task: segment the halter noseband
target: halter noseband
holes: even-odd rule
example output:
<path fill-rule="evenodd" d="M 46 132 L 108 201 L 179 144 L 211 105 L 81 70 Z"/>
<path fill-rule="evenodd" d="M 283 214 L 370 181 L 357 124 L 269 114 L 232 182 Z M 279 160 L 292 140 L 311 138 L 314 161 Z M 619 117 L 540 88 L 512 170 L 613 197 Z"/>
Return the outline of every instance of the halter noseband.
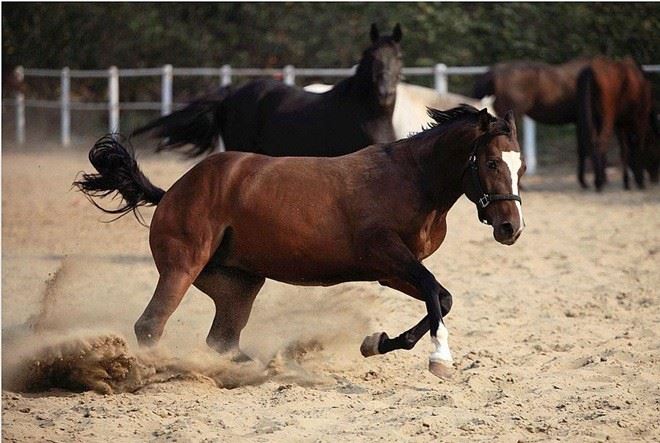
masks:
<path fill-rule="evenodd" d="M 468 168 L 471 172 L 472 179 L 475 189 L 480 197 L 478 197 L 475 203 L 477 207 L 479 220 L 484 224 L 488 224 L 488 222 L 484 216 L 482 216 L 482 211 L 492 202 L 496 201 L 511 200 L 520 202 L 522 205 L 522 201 L 519 195 L 513 194 L 490 194 L 484 191 L 481 182 L 478 171 L 477 152 L 479 144 L 475 142 L 475 145 L 468 159 Z"/>

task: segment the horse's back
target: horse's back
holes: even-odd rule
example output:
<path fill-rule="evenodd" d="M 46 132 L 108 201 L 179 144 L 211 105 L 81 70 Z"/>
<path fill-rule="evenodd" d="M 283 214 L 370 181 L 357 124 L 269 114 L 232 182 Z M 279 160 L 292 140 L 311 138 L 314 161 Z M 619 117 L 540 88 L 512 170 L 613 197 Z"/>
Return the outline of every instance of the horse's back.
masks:
<path fill-rule="evenodd" d="M 247 153 L 221 153 L 209 157 L 196 169 L 190 171 L 190 181 L 181 183 L 181 190 L 195 185 L 208 201 L 205 217 L 211 231 L 224 231 L 228 238 L 222 253 L 220 265 L 249 270 L 278 280 L 300 284 L 332 284 L 337 275 L 349 275 L 353 272 L 348 264 L 353 263 L 355 251 L 351 243 L 350 223 L 346 222 L 345 206 L 349 200 L 361 196 L 359 190 L 348 186 L 346 176 L 365 163 L 361 158 L 352 155 L 339 158 L 272 157 Z M 322 254 L 318 251 L 333 251 L 333 254 Z M 185 205 L 197 207 L 195 203 L 184 202 Z"/>
<path fill-rule="evenodd" d="M 369 118 L 369 107 L 351 94 L 336 88 L 322 94 L 313 93 L 296 88 L 296 91 L 276 90 L 264 98 L 261 108 L 264 114 L 260 116 L 263 123 L 259 151 L 274 156 L 310 156 L 327 157 L 344 155 L 362 148 L 376 141 L 368 132 Z M 389 119 L 387 123 L 391 126 Z"/>
<path fill-rule="evenodd" d="M 277 87 L 280 82 L 263 79 L 250 82 L 237 88 L 224 100 L 222 118 L 220 123 L 223 142 L 227 150 L 248 151 L 255 151 L 255 145 L 257 144 L 260 124 L 259 119 L 259 105 L 264 96 Z"/>
<path fill-rule="evenodd" d="M 518 114 L 526 114 L 540 122 L 551 124 L 562 124 L 575 122 L 577 117 L 577 79 L 581 70 L 589 64 L 590 58 L 578 58 L 559 65 L 553 65 L 542 62 L 518 61 L 496 64 L 491 70 L 493 88 L 496 99 L 494 105 L 496 112 L 501 114 L 511 109 Z"/>
<path fill-rule="evenodd" d="M 435 121 L 428 115 L 427 108 L 443 110 L 449 109 L 464 104 L 468 104 L 478 107 L 483 105 L 483 101 L 475 100 L 461 95 L 450 93 L 440 94 L 434 89 L 417 85 L 405 83 L 399 83 L 397 86 L 397 96 L 394 109 L 392 121 L 397 139 L 404 138 L 421 131 Z"/>

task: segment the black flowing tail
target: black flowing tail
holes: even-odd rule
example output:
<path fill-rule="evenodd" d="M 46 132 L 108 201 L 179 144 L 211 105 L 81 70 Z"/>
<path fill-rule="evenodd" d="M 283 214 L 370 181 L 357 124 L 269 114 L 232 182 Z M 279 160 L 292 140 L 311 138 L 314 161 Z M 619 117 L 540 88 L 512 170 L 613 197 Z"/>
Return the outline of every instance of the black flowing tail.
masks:
<path fill-rule="evenodd" d="M 136 161 L 134 152 L 130 145 L 128 149 L 117 140 L 115 134 L 109 134 L 98 140 L 89 152 L 89 160 L 99 173 L 95 174 L 83 173 L 81 180 L 74 181 L 73 185 L 86 195 L 92 204 L 106 213 L 124 215 L 132 211 L 136 218 L 141 221 L 137 209 L 141 206 L 156 206 L 166 192 L 162 188 L 155 187 L 140 170 Z M 105 209 L 95 202 L 93 198 L 102 198 L 112 194 L 120 195 L 123 201 L 122 205 L 116 209 Z"/>
<path fill-rule="evenodd" d="M 487 96 L 495 95 L 494 72 L 490 70 L 482 75 L 478 77 L 475 83 L 473 91 L 473 98 L 481 99 Z"/>
<path fill-rule="evenodd" d="M 220 134 L 223 112 L 223 101 L 229 94 L 231 90 L 230 85 L 222 88 L 212 94 L 192 102 L 185 107 L 172 113 L 157 119 L 133 131 L 132 135 L 138 135 L 153 130 L 155 136 L 162 139 L 157 149 L 159 151 L 164 150 L 177 149 L 189 144 L 193 146 L 183 151 L 189 156 L 193 157 L 212 152 L 217 145 Z"/>
<path fill-rule="evenodd" d="M 595 79 L 594 73 L 591 67 L 587 67 L 581 71 L 578 78 L 577 85 L 577 127 L 578 149 L 578 179 L 581 185 L 586 188 L 587 186 L 584 176 L 585 172 L 585 165 L 586 159 L 591 155 L 597 157 L 598 153 L 593 152 L 595 148 L 594 143 L 594 138 L 600 130 L 601 123 L 596 104 L 598 99 L 599 89 Z M 598 175 L 600 166 L 604 167 L 604 165 L 597 164 L 593 164 L 594 174 Z"/>

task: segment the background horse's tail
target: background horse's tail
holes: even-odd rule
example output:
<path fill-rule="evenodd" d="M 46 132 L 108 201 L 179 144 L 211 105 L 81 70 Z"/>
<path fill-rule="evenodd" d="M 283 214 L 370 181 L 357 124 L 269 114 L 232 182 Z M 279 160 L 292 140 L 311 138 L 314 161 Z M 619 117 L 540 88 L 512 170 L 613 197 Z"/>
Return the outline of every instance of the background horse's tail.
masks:
<path fill-rule="evenodd" d="M 487 96 L 495 95 L 494 74 L 492 70 L 489 70 L 488 72 L 478 77 L 475 83 L 473 93 L 473 98 L 481 99 Z"/>
<path fill-rule="evenodd" d="M 164 150 L 177 149 L 189 144 L 193 146 L 183 151 L 192 158 L 205 153 L 210 153 L 216 148 L 221 129 L 221 121 L 224 99 L 229 95 L 231 86 L 221 88 L 212 94 L 192 102 L 185 107 L 172 113 L 157 119 L 133 131 L 132 135 L 138 135 L 155 129 L 154 135 L 162 139 L 157 149 L 159 151 Z"/>
<path fill-rule="evenodd" d="M 89 152 L 89 160 L 99 173 L 91 174 L 83 173 L 81 180 L 74 181 L 73 185 L 86 195 L 92 204 L 107 213 L 116 214 L 120 217 L 132 211 L 138 220 L 141 221 L 137 209 L 141 206 L 156 206 L 166 192 L 152 184 L 139 169 L 132 147 L 126 148 L 116 139 L 114 134 L 109 134 L 98 140 Z M 116 209 L 104 209 L 92 199 L 96 197 L 104 197 L 116 193 L 122 196 L 123 204 Z"/>
<path fill-rule="evenodd" d="M 577 82 L 577 127 L 578 149 L 578 180 L 583 187 L 587 187 L 584 177 L 585 169 L 585 162 L 587 157 L 594 154 L 593 149 L 594 138 L 600 130 L 601 122 L 596 106 L 599 92 L 594 73 L 592 67 L 587 67 L 580 72 Z M 597 165 L 593 165 L 594 173 L 598 175 Z"/>

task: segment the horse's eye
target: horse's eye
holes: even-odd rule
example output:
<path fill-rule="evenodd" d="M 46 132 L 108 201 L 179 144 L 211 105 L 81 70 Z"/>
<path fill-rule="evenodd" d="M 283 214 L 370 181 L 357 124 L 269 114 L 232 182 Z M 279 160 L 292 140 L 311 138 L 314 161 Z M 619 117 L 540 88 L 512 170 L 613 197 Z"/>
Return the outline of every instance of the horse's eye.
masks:
<path fill-rule="evenodd" d="M 497 169 L 497 162 L 494 160 L 490 160 L 488 161 L 487 162 L 487 167 L 490 169 Z"/>

